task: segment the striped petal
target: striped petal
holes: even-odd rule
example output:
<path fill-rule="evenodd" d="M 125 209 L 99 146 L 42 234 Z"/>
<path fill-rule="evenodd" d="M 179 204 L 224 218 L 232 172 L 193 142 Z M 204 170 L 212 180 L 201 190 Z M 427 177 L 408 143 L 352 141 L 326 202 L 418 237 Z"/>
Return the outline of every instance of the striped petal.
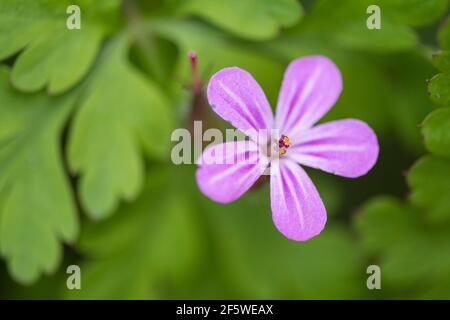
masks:
<path fill-rule="evenodd" d="M 197 183 L 201 191 L 208 197 L 216 202 L 227 203 L 234 201 L 249 189 L 263 173 L 268 166 L 269 160 L 265 157 L 261 155 L 259 148 L 253 141 L 238 141 L 236 142 L 227 142 L 222 144 L 218 144 L 207 148 L 198 161 L 199 167 L 196 173 L 196 177 Z"/>
<path fill-rule="evenodd" d="M 260 129 L 271 129 L 273 125 L 273 116 L 271 108 L 263 91 L 253 77 L 246 71 L 236 67 L 229 67 L 221 70 L 212 76 L 208 85 L 207 94 L 209 102 L 215 112 L 222 118 L 230 123 L 236 128 L 254 138 Z"/>
<path fill-rule="evenodd" d="M 367 173 L 375 164 L 378 156 L 379 148 L 377 138 L 374 132 L 367 124 L 362 121 L 354 119 L 343 119 L 322 124 L 314 127 L 292 138 L 297 142 L 289 150 L 287 156 L 300 164 L 322 170 L 327 172 L 346 177 L 353 178 L 361 176 Z"/>
<path fill-rule="evenodd" d="M 271 175 L 270 188 L 272 215 L 273 221 L 278 230 L 285 236 L 290 239 L 298 241 L 305 241 L 319 234 L 324 227 L 326 222 L 326 210 L 318 192 L 310 179 L 304 170 L 296 163 L 288 159 L 282 159 L 271 162 Z"/>
<path fill-rule="evenodd" d="M 323 56 L 308 56 L 293 61 L 289 65 L 285 73 L 277 105 L 275 126 L 288 136 L 295 135 L 298 131 L 306 129 L 310 127 L 324 115 L 336 102 L 342 90 L 342 80 L 340 72 L 334 63 L 329 59 Z"/>

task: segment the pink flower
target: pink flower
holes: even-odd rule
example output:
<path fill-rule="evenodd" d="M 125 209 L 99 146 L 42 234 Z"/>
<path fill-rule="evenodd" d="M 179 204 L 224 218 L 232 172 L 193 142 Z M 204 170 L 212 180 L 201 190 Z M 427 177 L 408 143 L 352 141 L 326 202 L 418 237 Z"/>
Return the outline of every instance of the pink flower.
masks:
<path fill-rule="evenodd" d="M 366 123 L 355 119 L 343 119 L 313 126 L 335 103 L 342 91 L 342 79 L 339 70 L 331 60 L 322 56 L 308 56 L 291 62 L 285 73 L 278 101 L 275 118 L 261 88 L 249 73 L 237 67 L 224 68 L 211 77 L 207 91 L 208 100 L 214 111 L 221 117 L 243 132 L 278 129 L 279 137 L 269 136 L 267 140 L 255 139 L 254 135 L 250 136 L 250 141 L 232 141 L 210 147 L 203 153 L 220 152 L 229 147 L 235 151 L 225 156 L 237 160 L 223 163 L 200 163 L 196 175 L 199 188 L 206 196 L 217 202 L 226 203 L 236 200 L 251 187 L 267 168 L 270 168 L 270 192 L 273 223 L 283 235 L 292 240 L 303 241 L 315 236 L 321 232 L 326 222 L 326 210 L 318 192 L 309 177 L 300 165 L 307 166 L 345 177 L 354 178 L 366 174 L 376 163 L 379 149 L 376 135 Z M 268 143 L 270 150 L 279 152 L 261 153 L 261 148 Z M 257 161 L 243 161 L 239 154 L 244 155 Z"/>

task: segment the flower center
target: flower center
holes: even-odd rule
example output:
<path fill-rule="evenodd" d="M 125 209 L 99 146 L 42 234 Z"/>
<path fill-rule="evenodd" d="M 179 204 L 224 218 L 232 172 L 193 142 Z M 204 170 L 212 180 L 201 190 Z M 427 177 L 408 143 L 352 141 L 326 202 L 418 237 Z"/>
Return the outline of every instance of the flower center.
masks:
<path fill-rule="evenodd" d="M 279 155 L 282 155 L 286 153 L 287 149 L 291 146 L 292 142 L 291 142 L 290 138 L 285 135 L 281 135 L 281 136 L 278 142 L 278 149 Z"/>

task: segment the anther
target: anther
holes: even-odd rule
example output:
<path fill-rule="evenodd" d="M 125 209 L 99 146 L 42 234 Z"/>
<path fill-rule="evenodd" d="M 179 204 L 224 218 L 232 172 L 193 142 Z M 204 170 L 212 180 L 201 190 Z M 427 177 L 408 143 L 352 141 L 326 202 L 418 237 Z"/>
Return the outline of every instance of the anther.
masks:
<path fill-rule="evenodd" d="M 285 135 L 281 135 L 281 136 L 278 142 L 279 154 L 280 155 L 284 155 L 289 147 L 290 147 L 291 143 L 291 142 L 290 138 Z"/>

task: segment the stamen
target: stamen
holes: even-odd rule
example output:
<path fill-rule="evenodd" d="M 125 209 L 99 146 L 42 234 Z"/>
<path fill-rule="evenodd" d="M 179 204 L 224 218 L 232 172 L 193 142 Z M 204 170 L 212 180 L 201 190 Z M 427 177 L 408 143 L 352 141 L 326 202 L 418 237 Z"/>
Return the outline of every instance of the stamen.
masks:
<path fill-rule="evenodd" d="M 291 142 L 290 138 L 285 135 L 281 135 L 281 136 L 278 142 L 278 146 L 279 150 L 278 149 L 279 155 L 284 155 L 287 151 L 287 150 L 290 146 L 292 142 Z"/>

